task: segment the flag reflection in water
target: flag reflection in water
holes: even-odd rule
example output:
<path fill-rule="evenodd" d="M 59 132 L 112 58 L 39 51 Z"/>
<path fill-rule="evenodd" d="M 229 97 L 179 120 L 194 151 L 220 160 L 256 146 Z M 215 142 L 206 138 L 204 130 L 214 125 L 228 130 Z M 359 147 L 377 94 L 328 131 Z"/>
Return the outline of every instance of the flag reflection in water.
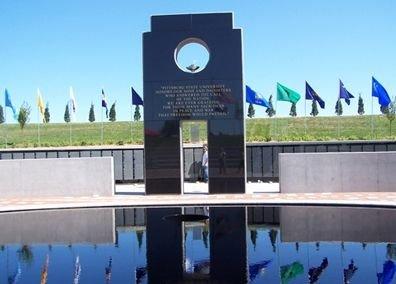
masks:
<path fill-rule="evenodd" d="M 253 264 L 249 264 L 249 277 L 250 281 L 251 281 L 255 280 L 258 275 L 264 273 L 265 269 L 266 268 L 271 264 L 272 260 L 267 260 L 259 262 Z"/>
<path fill-rule="evenodd" d="M 147 242 L 147 215 L 148 209 L 140 208 L 88 210 L 66 210 L 62 212 L 35 212 L 12 214 L 0 214 L 0 224 L 7 225 L 0 236 L 0 255 L 1 283 L 92 283 L 147 283 L 164 271 L 167 265 L 176 272 L 166 274 L 165 280 L 176 275 L 177 281 L 200 280 L 212 283 L 230 274 L 233 278 L 229 278 L 227 283 L 280 283 L 284 284 L 301 283 L 395 283 L 396 229 L 389 225 L 396 220 L 396 210 L 333 208 L 306 208 L 296 207 L 274 208 L 256 206 L 241 210 L 228 211 L 228 208 L 211 208 L 209 222 L 181 222 L 174 219 L 162 219 L 160 214 L 151 216 L 154 223 L 159 219 L 164 226 L 151 232 L 151 238 L 156 239 L 155 246 Z M 185 215 L 208 215 L 207 209 L 202 207 L 183 208 Z M 59 233 L 59 226 L 53 226 L 48 215 L 58 224 L 68 224 L 72 227 Z M 165 239 L 166 232 L 173 232 L 167 224 L 178 226 L 179 230 Z M 245 224 L 245 219 L 235 225 L 234 220 L 246 212 L 246 226 L 240 227 Z M 170 258 L 160 259 L 167 244 Z M 151 261 L 156 261 L 154 269 L 150 267 L 147 254 L 151 250 Z M 175 249 L 181 254 L 173 258 Z M 82 263 L 85 271 L 82 275 Z M 232 280 L 240 275 L 236 282 Z M 235 212 L 231 216 L 227 212 Z"/>
<path fill-rule="evenodd" d="M 79 260 L 79 256 L 77 256 L 75 260 L 74 271 L 73 284 L 78 284 L 80 280 L 81 270 L 81 265 Z"/>
<path fill-rule="evenodd" d="M 147 268 L 145 267 L 137 267 L 135 271 L 135 283 L 138 284 L 143 283 L 143 279 L 144 281 L 146 274 L 147 276 Z"/>
<path fill-rule="evenodd" d="M 42 269 L 41 275 L 41 279 L 40 284 L 45 284 L 47 283 L 48 275 L 49 259 L 49 255 L 47 254 L 45 263 Z"/>
<path fill-rule="evenodd" d="M 394 262 L 390 260 L 387 260 L 383 265 L 383 272 L 377 274 L 378 282 L 380 284 L 391 284 L 394 277 L 395 271 L 396 270 Z"/>
<path fill-rule="evenodd" d="M 111 279 L 112 265 L 112 256 L 111 258 L 110 256 L 108 265 L 105 269 L 105 281 L 106 279 L 105 284 L 110 283 Z"/>
<path fill-rule="evenodd" d="M 296 261 L 289 265 L 287 265 L 281 266 L 281 278 L 282 284 L 286 284 L 287 283 L 298 276 L 299 275 L 304 273 L 304 268 L 302 264 Z"/>
<path fill-rule="evenodd" d="M 8 283 L 10 284 L 14 284 L 18 283 L 18 282 L 21 277 L 22 271 L 21 266 L 19 261 L 17 264 L 17 268 L 15 272 L 12 276 L 8 277 Z"/>

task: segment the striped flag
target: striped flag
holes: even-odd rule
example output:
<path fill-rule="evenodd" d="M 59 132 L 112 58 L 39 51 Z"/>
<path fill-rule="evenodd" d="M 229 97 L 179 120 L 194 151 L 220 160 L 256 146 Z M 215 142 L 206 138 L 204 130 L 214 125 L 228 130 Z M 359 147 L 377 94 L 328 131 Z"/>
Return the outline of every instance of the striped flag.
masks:
<path fill-rule="evenodd" d="M 102 96 L 101 103 L 102 107 L 106 109 L 106 118 L 108 118 L 108 106 L 106 96 L 103 89 L 102 90 Z"/>
<path fill-rule="evenodd" d="M 69 108 L 73 118 L 75 119 L 75 116 L 77 108 L 76 100 L 74 94 L 73 88 L 71 87 L 70 86 L 69 93 L 70 98 L 69 103 Z"/>

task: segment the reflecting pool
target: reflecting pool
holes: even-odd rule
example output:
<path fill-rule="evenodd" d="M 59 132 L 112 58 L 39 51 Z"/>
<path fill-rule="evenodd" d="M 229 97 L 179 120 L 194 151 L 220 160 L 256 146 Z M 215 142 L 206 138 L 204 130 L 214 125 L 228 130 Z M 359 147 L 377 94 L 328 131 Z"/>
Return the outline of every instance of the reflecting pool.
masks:
<path fill-rule="evenodd" d="M 43 211 L 0 214 L 0 283 L 395 283 L 396 239 L 396 210 L 319 207 L 185 207 L 181 208 L 131 208 Z"/>

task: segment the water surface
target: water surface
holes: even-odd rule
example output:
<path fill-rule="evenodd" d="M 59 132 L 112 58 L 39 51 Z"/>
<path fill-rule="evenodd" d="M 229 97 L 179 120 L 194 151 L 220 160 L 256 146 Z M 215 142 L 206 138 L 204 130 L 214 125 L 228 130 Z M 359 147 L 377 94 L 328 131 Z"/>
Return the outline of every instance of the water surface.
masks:
<path fill-rule="evenodd" d="M 183 208 L 142 208 L 67 210 L 0 214 L 0 283 L 249 283 L 395 283 L 396 229 L 393 225 L 396 219 L 396 210 L 316 207 L 187 207 Z M 198 216 L 208 216 L 201 220 Z"/>

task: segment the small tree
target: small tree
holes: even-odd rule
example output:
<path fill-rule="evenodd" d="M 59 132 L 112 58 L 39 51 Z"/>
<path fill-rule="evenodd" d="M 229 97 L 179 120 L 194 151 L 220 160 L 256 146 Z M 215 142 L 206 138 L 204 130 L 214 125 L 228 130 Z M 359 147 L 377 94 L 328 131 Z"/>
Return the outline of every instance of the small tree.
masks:
<path fill-rule="evenodd" d="M 26 124 L 27 123 L 29 122 L 31 110 L 30 106 L 25 102 L 21 105 L 18 116 L 18 122 L 20 126 L 21 129 L 23 130 Z"/>
<path fill-rule="evenodd" d="M 389 111 L 389 106 L 381 106 L 380 109 L 381 113 L 385 115 L 387 115 Z"/>
<path fill-rule="evenodd" d="M 390 103 L 388 107 L 387 106 L 388 112 L 386 114 L 387 119 L 389 120 L 389 135 L 392 136 L 392 123 L 396 116 L 396 99 L 394 99 L 394 101 Z"/>
<path fill-rule="evenodd" d="M 138 241 L 138 247 L 140 251 L 141 248 L 143 243 L 143 239 L 144 231 L 140 230 L 136 230 L 138 231 L 135 231 L 136 235 L 137 243 Z"/>
<path fill-rule="evenodd" d="M 361 96 L 361 94 L 359 94 L 358 105 L 358 113 L 359 115 L 363 115 L 365 112 L 364 108 L 364 104 L 363 100 Z"/>
<path fill-rule="evenodd" d="M 296 107 L 296 103 L 292 103 L 291 108 L 289 114 L 290 116 L 295 117 L 297 116 Z"/>
<path fill-rule="evenodd" d="M 335 111 L 336 115 L 341 116 L 343 114 L 343 110 L 341 101 L 342 100 L 338 99 L 335 107 Z"/>
<path fill-rule="evenodd" d="M 276 111 L 273 107 L 272 99 L 272 95 L 270 95 L 269 100 L 269 108 L 266 109 L 266 113 L 267 113 L 269 117 L 273 117 L 276 113 Z"/>
<path fill-rule="evenodd" d="M 136 105 L 134 115 L 134 121 L 139 121 L 141 118 L 140 110 L 139 105 Z"/>
<path fill-rule="evenodd" d="M 256 229 L 252 229 L 254 230 L 250 230 L 250 236 L 252 244 L 253 244 L 254 250 L 256 249 L 256 246 L 258 234 Z"/>
<path fill-rule="evenodd" d="M 3 108 L 0 104 L 0 124 L 4 123 L 5 121 L 4 113 Z"/>
<path fill-rule="evenodd" d="M 247 116 L 250 118 L 253 118 L 255 114 L 255 110 L 254 107 L 252 103 L 249 103 L 248 112 Z"/>
<path fill-rule="evenodd" d="M 65 110 L 64 116 L 64 120 L 67 124 L 68 123 L 71 121 L 70 117 L 69 104 L 67 104 Z"/>
<path fill-rule="evenodd" d="M 89 122 L 91 122 L 91 123 L 95 121 L 94 105 L 92 102 L 91 105 L 89 112 Z"/>
<path fill-rule="evenodd" d="M 22 245 L 20 249 L 17 251 L 19 260 L 22 262 L 29 264 L 31 264 L 33 260 L 34 257 L 33 252 L 30 246 L 26 245 Z"/>
<path fill-rule="evenodd" d="M 312 107 L 310 115 L 314 117 L 315 117 L 319 114 L 316 100 L 313 100 L 312 103 Z"/>
<path fill-rule="evenodd" d="M 116 121 L 116 114 L 115 105 L 116 103 L 114 102 L 111 107 L 110 109 L 109 116 L 109 121 L 113 122 Z"/>
<path fill-rule="evenodd" d="M 44 119 L 45 123 L 49 123 L 50 121 L 50 114 L 49 109 L 49 105 L 47 102 L 46 107 L 44 113 Z"/>
<path fill-rule="evenodd" d="M 273 250 L 274 253 L 276 250 L 276 242 L 278 231 L 274 229 L 272 229 L 268 232 L 271 243 Z"/>

